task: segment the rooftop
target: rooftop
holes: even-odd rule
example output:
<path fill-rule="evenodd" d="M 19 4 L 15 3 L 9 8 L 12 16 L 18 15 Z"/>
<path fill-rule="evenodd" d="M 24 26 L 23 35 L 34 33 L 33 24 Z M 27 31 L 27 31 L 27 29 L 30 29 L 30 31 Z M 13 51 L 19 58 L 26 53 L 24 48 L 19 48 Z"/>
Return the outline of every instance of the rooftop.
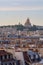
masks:
<path fill-rule="evenodd" d="M 8 54 L 13 55 L 11 53 L 4 51 L 6 50 L 0 49 L 0 56 L 7 55 L 7 54 L 10 55 Z"/>

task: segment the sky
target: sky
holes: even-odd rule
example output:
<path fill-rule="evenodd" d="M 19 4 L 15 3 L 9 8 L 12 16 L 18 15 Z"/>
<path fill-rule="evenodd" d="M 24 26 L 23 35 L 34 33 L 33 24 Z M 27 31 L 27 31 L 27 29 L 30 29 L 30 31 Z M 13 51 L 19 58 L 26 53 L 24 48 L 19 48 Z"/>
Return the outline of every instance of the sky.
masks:
<path fill-rule="evenodd" d="M 0 0 L 0 23 L 1 27 L 3 25 L 14 25 L 19 23 L 19 21 L 22 25 L 23 24 L 25 23 L 27 18 L 29 18 L 32 25 L 34 24 L 35 25 L 39 25 L 43 26 L 43 0 Z"/>

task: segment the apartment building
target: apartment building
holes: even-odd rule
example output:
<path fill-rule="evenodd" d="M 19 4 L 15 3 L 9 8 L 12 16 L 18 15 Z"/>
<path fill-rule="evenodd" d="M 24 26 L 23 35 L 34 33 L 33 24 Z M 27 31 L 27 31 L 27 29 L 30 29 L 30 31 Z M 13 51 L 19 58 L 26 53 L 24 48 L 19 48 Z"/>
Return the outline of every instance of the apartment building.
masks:
<path fill-rule="evenodd" d="M 0 50 L 0 65 L 16 65 L 16 60 L 14 59 L 12 54 L 4 50 Z"/>

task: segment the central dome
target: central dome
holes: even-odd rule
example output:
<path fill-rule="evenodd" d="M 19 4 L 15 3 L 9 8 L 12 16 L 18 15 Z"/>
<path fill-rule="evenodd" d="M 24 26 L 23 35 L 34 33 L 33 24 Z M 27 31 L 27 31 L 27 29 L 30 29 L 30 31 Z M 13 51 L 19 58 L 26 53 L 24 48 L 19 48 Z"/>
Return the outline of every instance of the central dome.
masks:
<path fill-rule="evenodd" d="M 28 27 L 32 26 L 31 25 L 29 18 L 28 17 L 25 23 L 25 26 Z"/>

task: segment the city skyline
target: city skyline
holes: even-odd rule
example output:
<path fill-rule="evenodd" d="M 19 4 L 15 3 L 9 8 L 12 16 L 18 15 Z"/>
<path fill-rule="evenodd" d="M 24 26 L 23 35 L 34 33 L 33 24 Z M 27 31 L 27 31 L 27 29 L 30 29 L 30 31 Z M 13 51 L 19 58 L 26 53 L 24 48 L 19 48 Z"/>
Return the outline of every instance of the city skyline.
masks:
<path fill-rule="evenodd" d="M 27 18 L 29 18 L 32 25 L 34 24 L 35 25 L 39 25 L 43 26 L 43 0 L 0 0 L 0 23 L 1 27 L 3 25 L 14 25 L 19 23 L 19 21 L 22 25 L 23 24 L 25 23 Z"/>

